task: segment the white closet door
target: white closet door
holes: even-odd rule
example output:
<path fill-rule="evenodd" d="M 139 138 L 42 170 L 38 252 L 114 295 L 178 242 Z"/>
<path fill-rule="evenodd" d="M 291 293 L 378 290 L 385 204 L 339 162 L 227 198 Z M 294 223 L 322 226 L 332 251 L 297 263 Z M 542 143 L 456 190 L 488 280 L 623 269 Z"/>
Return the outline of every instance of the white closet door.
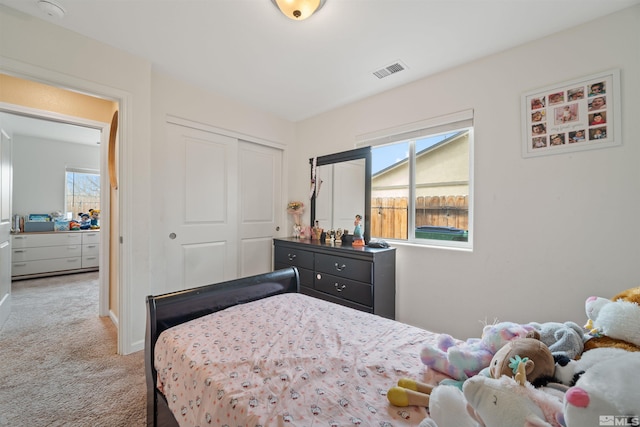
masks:
<path fill-rule="evenodd" d="M 236 278 L 238 273 L 237 255 L 238 251 L 238 212 L 237 157 L 238 143 L 237 139 L 206 131 L 168 123 L 167 145 L 166 196 L 166 225 L 167 283 L 170 290 L 190 288 Z"/>
<path fill-rule="evenodd" d="M 271 271 L 273 256 L 273 238 L 277 233 L 278 224 L 282 221 L 286 206 L 282 201 L 281 192 L 282 184 L 282 151 L 278 149 L 243 141 L 241 141 L 239 147 L 239 212 L 239 249 L 240 275 L 244 277 Z"/>

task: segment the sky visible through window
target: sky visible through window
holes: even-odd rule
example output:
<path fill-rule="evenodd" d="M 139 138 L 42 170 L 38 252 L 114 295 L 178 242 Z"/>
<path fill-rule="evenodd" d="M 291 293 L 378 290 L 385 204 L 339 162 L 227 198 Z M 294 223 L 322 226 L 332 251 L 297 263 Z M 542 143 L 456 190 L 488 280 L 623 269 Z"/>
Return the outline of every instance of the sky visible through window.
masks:
<path fill-rule="evenodd" d="M 406 143 L 396 143 L 377 147 L 373 147 L 372 153 L 372 174 L 374 175 L 380 171 L 392 165 L 408 158 L 408 144 Z M 434 145 L 451 136 L 453 133 L 449 134 L 443 134 L 420 139 L 416 141 L 416 151 L 419 152 Z"/>

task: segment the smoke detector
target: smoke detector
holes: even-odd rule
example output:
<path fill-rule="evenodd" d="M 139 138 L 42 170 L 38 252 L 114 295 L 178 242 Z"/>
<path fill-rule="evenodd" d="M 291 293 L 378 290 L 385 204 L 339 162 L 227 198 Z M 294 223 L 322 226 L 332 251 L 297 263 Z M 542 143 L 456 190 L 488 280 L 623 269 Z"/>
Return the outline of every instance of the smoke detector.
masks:
<path fill-rule="evenodd" d="M 39 0 L 37 3 L 38 7 L 43 11 L 50 17 L 57 18 L 59 19 L 64 17 L 65 13 L 66 13 L 62 6 L 52 0 Z"/>

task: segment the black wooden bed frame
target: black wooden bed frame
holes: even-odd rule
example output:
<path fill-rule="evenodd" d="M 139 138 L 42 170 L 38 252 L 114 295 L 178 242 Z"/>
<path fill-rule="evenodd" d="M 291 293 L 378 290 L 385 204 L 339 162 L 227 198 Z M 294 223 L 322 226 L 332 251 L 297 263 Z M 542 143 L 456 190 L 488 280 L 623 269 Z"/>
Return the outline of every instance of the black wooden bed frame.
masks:
<path fill-rule="evenodd" d="M 298 270 L 293 267 L 277 271 L 205 286 L 146 298 L 147 315 L 145 345 L 145 369 L 147 388 L 147 427 L 160 427 L 179 426 L 169 408 L 165 396 L 156 388 L 157 378 L 157 373 L 154 366 L 154 350 L 156 342 L 160 333 L 169 328 L 208 314 L 219 311 L 232 306 L 249 302 L 278 294 L 299 292 L 300 283 Z"/>

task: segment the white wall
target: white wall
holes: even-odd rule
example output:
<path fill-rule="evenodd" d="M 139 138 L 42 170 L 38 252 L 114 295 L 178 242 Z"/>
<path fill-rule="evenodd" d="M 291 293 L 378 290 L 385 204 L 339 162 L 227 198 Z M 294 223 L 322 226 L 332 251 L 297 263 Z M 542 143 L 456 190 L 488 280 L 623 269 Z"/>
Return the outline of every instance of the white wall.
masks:
<path fill-rule="evenodd" d="M 100 147 L 38 138 L 13 134 L 13 214 L 26 215 L 33 213 L 44 213 L 48 214 L 55 211 L 65 212 L 65 173 L 67 167 L 90 169 L 100 172 Z"/>
<path fill-rule="evenodd" d="M 599 20 L 448 71 L 299 123 L 297 139 L 301 143 L 291 164 L 293 177 L 309 175 L 307 159 L 311 156 L 354 148 L 356 136 L 471 108 L 475 111 L 475 237 L 473 253 L 397 244 L 397 311 L 399 320 L 434 330 L 447 332 L 462 338 L 479 336 L 483 321 L 506 320 L 521 322 L 536 321 L 585 321 L 584 300 L 591 295 L 610 297 L 623 289 L 640 285 L 638 270 L 640 233 L 640 138 L 640 7 L 634 7 Z M 623 143 L 620 147 L 525 159 L 521 155 L 520 122 L 520 96 L 523 92 L 611 69 L 621 68 Z M 291 181 L 289 194 L 302 199 L 308 190 L 307 182 Z"/>

